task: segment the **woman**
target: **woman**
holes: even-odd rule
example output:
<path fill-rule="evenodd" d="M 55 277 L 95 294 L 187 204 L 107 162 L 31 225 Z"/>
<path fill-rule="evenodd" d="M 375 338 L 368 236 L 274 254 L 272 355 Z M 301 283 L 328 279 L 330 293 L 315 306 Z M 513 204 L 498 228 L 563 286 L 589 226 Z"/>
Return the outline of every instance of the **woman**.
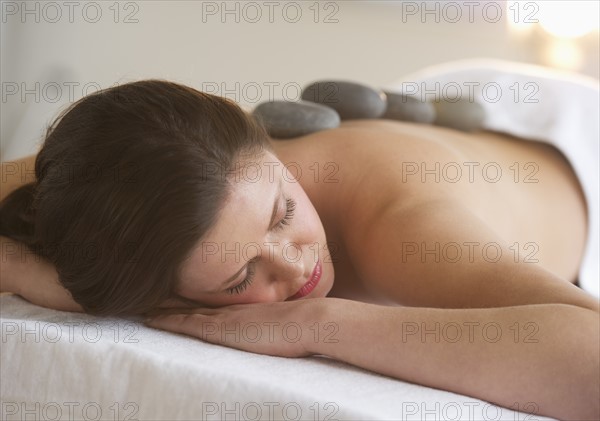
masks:
<path fill-rule="evenodd" d="M 480 398 L 504 406 L 561 419 L 591 419 L 600 417 L 598 369 L 599 310 L 597 301 L 575 285 L 586 237 L 586 204 L 578 181 L 564 157 L 553 147 L 492 133 L 465 134 L 446 129 L 380 120 L 343 122 L 342 127 L 282 142 L 268 138 L 261 125 L 231 102 L 169 82 L 154 80 L 126 84 L 86 97 L 64 113 L 50 129 L 35 162 L 36 184 L 23 186 L 5 199 L 2 208 L 3 291 L 14 292 L 33 302 L 55 308 L 104 315 L 166 313 L 147 322 L 151 326 L 188 334 L 208 341 L 258 353 L 294 357 L 322 354 L 396 378 Z M 302 329 L 301 342 L 266 336 L 251 343 L 220 334 L 248 322 L 260 324 L 294 320 Z"/>

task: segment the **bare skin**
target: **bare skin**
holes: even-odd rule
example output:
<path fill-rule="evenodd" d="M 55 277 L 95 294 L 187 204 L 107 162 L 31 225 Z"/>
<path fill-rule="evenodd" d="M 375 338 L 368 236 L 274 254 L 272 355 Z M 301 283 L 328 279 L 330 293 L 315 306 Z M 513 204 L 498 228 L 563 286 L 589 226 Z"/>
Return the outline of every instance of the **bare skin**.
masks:
<path fill-rule="evenodd" d="M 294 163 L 291 171 L 300 165 L 303 176 L 299 180 L 318 212 L 325 228 L 328 241 L 334 244 L 335 285 L 329 296 L 353 299 L 373 303 L 444 307 L 444 303 L 435 301 L 435 294 L 417 297 L 410 294 L 402 283 L 395 283 L 393 291 L 382 287 L 380 280 L 360 276 L 355 268 L 368 254 L 363 251 L 365 236 L 359 229 L 367 221 L 376 221 L 387 210 L 434 200 L 458 203 L 467 208 L 491 230 L 511 245 L 518 243 L 511 251 L 530 265 L 540 265 L 567 283 L 575 283 L 586 240 L 586 204 L 581 188 L 570 166 L 561 153 L 549 145 L 488 132 L 469 134 L 441 128 L 380 120 L 358 120 L 343 123 L 340 128 L 286 141 L 273 141 L 277 155 L 284 164 Z M 422 259 L 408 259 L 404 266 L 413 264 L 415 272 L 423 268 Z M 404 236 L 399 230 L 396 234 L 400 242 L 420 242 L 419 238 Z M 425 175 L 424 183 L 420 163 L 425 163 L 424 170 L 435 170 L 437 161 L 440 169 Z M 428 214 L 415 216 L 413 225 L 427 220 Z M 586 301 L 587 294 L 572 288 L 568 289 Z M 457 182 L 450 182 L 457 178 L 456 165 L 463 171 Z M 321 170 L 319 177 L 314 177 L 316 162 Z M 482 238 L 471 237 L 466 240 L 484 243 Z M 394 265 L 386 265 L 394 272 Z"/>
<path fill-rule="evenodd" d="M 276 156 L 294 172 L 301 167 L 303 176 L 297 178 L 319 216 L 333 255 L 335 282 L 326 299 L 264 302 L 254 306 L 226 306 L 221 309 L 199 309 L 187 314 L 159 317 L 148 325 L 194 336 L 207 341 L 256 352 L 293 357 L 321 354 L 396 378 L 479 398 L 507 407 L 522 409 L 531 402 L 535 413 L 562 419 L 597 419 L 600 414 L 597 398 L 600 388 L 598 377 L 599 301 L 574 285 L 583 254 L 587 230 L 585 198 L 571 168 L 562 155 L 550 146 L 491 133 L 466 134 L 440 128 L 378 120 L 344 122 L 340 128 L 285 141 L 272 141 Z M 198 324 L 208 321 L 231 323 L 242 321 L 296 320 L 308 329 L 315 322 L 336 321 L 340 334 L 338 343 L 246 343 L 242 340 L 232 343 L 204 336 Z M 533 323 L 537 330 L 534 343 L 517 342 L 508 334 L 497 341 L 428 342 L 415 335 L 406 340 L 401 331 L 406 322 L 415 325 L 495 323 L 509 333 L 515 324 Z M 277 261 L 271 273 L 292 273 L 292 267 Z M 289 285 L 276 291 L 283 298 L 294 290 Z M 421 161 L 430 172 L 421 180 Z M 450 252 L 458 246 L 463 253 L 458 259 Z M 483 245 L 494 245 L 483 254 Z M 460 177 L 451 169 L 462 168 Z M 469 176 L 469 168 L 473 169 L 473 183 Z M 410 248 L 417 245 L 425 254 Z M 439 183 L 435 178 L 439 162 Z M 315 162 L 320 171 L 315 178 Z"/>

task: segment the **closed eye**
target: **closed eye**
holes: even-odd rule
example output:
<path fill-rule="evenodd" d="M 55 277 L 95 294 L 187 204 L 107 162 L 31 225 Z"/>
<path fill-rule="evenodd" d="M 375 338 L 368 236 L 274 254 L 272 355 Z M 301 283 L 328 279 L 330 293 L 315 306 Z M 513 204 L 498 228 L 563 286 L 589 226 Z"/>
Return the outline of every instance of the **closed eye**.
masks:
<path fill-rule="evenodd" d="M 247 269 L 248 273 L 246 277 L 242 282 L 237 285 L 226 290 L 230 295 L 235 293 L 236 294 L 240 294 L 251 284 L 253 279 L 254 273 L 252 266 L 254 265 L 250 264 L 249 264 Z"/>
<path fill-rule="evenodd" d="M 254 274 L 253 267 L 254 261 L 251 261 L 248 266 L 248 274 L 244 280 L 237 285 L 233 287 L 227 289 L 226 292 L 230 294 L 241 294 L 252 282 Z M 284 217 L 274 226 L 274 229 L 283 229 L 285 225 L 289 225 L 292 218 L 293 218 L 296 205 L 296 201 L 288 198 L 286 201 L 286 213 Z"/>
<path fill-rule="evenodd" d="M 296 202 L 292 199 L 288 198 L 287 200 L 286 198 L 286 213 L 284 217 L 278 223 L 274 228 L 275 229 L 283 229 L 285 224 L 286 225 L 290 225 L 289 224 L 294 215 L 295 208 L 296 206 Z"/>

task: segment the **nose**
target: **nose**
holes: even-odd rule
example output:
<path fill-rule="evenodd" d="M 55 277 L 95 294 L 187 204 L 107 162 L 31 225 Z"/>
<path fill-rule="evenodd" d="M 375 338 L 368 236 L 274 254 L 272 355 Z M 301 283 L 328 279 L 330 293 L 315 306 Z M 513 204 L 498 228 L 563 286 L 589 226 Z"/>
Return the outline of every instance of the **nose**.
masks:
<path fill-rule="evenodd" d="M 270 260 L 272 261 L 270 275 L 271 280 L 287 283 L 294 283 L 300 287 L 305 279 L 305 271 L 304 254 L 299 247 L 291 246 L 288 245 L 275 249 L 272 257 Z"/>

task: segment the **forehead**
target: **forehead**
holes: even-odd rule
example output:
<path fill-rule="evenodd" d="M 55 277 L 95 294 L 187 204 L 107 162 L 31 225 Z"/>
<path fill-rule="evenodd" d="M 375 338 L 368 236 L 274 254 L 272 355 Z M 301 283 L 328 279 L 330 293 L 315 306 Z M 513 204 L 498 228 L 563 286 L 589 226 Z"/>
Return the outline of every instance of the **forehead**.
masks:
<path fill-rule="evenodd" d="M 213 227 L 196 246 L 185 263 L 182 272 L 182 282 L 205 282 L 209 290 L 237 271 L 249 260 L 258 254 L 258 247 L 264 242 L 277 192 L 282 179 L 281 174 L 283 165 L 273 154 L 266 154 L 259 159 L 250 160 L 240 165 L 239 174 L 230 176 L 230 191 Z"/>

